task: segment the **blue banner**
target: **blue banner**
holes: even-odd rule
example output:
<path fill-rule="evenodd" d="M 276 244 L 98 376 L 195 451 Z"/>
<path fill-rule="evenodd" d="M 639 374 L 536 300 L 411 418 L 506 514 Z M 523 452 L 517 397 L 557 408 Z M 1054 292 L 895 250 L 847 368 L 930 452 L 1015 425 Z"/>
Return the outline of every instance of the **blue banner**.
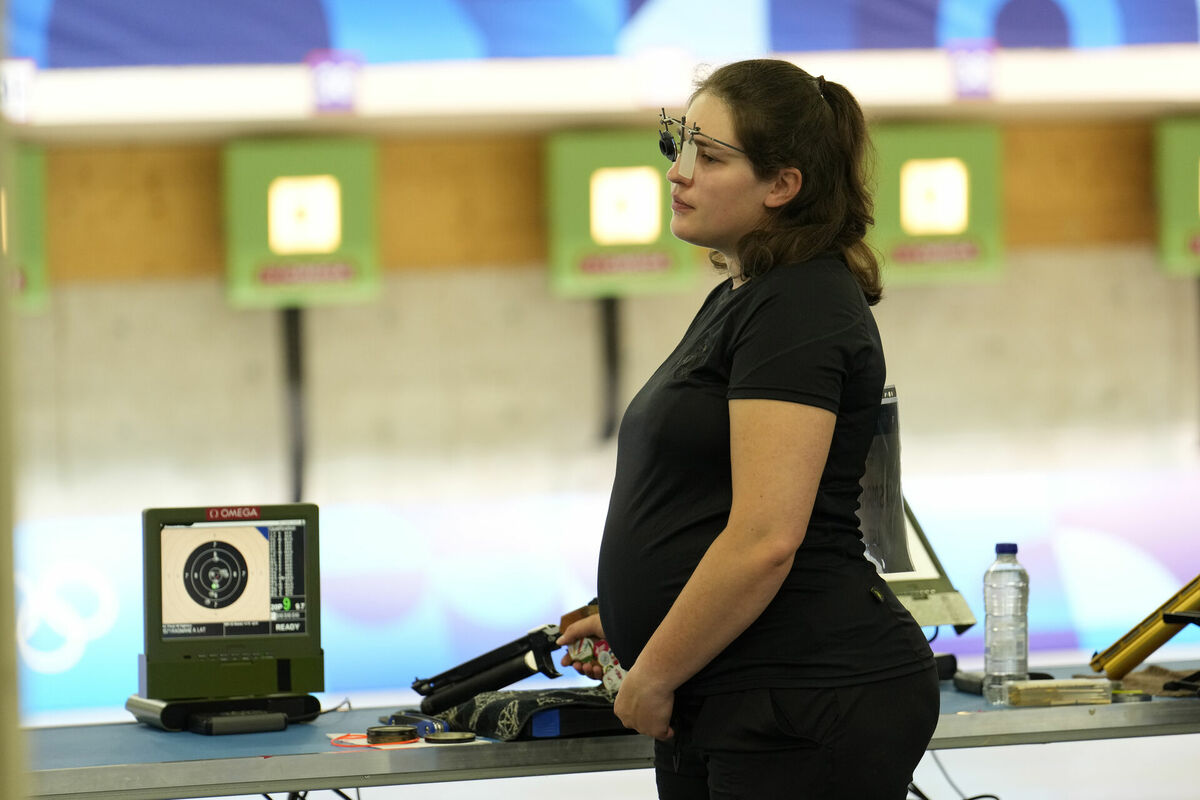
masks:
<path fill-rule="evenodd" d="M 362 0 L 218 0 L 201 3 L 178 0 L 11 0 L 7 5 L 8 56 L 33 59 L 40 68 L 79 68 L 116 66 L 299 63 L 312 51 L 332 49 L 357 53 L 368 64 L 454 59 L 620 56 L 648 48 L 676 47 L 702 59 L 804 51 L 937 48 L 961 40 L 990 40 L 1000 47 L 1098 47 L 1199 41 L 1196 3 L 1191 0 L 858 0 L 838 4 L 817 0 L 752 0 L 736 5 L 712 0 L 409 0 L 384 3 Z"/>

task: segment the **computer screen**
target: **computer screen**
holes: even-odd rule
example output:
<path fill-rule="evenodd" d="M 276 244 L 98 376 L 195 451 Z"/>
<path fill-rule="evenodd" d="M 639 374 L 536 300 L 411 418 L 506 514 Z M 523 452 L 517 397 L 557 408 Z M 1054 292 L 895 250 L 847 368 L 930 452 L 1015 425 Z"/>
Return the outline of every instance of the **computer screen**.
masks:
<path fill-rule="evenodd" d="M 145 649 L 139 668 L 139 690 L 145 698 L 165 699 L 239 697 L 323 691 L 323 654 L 320 643 L 318 508 L 311 504 L 146 509 L 143 513 L 145 616 Z"/>
<path fill-rule="evenodd" d="M 305 548 L 306 522 L 302 519 L 268 521 L 262 524 L 228 521 L 204 522 L 191 525 L 164 525 L 159 529 L 162 569 L 162 638 L 295 635 L 306 633 Z"/>

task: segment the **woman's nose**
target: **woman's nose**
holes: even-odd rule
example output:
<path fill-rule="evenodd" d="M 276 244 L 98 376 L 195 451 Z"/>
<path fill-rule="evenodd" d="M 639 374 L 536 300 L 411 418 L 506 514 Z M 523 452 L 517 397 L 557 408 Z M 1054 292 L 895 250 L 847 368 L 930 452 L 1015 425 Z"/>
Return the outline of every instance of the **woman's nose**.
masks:
<path fill-rule="evenodd" d="M 681 184 L 689 182 L 689 179 L 683 177 L 680 173 L 678 168 L 679 164 L 679 156 L 673 161 L 666 174 L 667 180 L 672 183 L 676 183 Z"/>

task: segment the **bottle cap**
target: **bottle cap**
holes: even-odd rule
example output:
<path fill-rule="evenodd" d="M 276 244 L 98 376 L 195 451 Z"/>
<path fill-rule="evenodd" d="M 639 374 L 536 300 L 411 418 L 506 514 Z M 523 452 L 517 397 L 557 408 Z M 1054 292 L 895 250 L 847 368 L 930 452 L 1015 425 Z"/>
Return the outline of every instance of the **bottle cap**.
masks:
<path fill-rule="evenodd" d="M 1016 543 L 998 543 L 995 547 L 996 554 L 1017 554 L 1018 550 L 1018 547 Z"/>

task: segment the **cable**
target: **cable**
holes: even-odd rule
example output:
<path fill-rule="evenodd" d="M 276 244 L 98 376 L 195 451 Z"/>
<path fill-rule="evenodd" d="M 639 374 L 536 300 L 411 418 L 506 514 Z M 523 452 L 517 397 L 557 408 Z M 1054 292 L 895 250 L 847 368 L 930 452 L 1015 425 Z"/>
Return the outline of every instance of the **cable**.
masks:
<path fill-rule="evenodd" d="M 935 763 L 949 785 L 962 800 L 999 800 L 998 796 L 991 794 L 983 794 L 970 797 L 966 797 L 960 788 L 954 783 L 941 761 L 936 751 L 929 751 Z"/>
<path fill-rule="evenodd" d="M 940 626 L 934 626 L 933 633 L 931 637 L 927 639 L 927 643 L 931 643 L 937 639 L 940 630 Z"/>
<path fill-rule="evenodd" d="M 347 711 L 352 710 L 352 705 L 349 697 L 346 697 L 337 705 L 328 709 L 321 710 L 319 713 L 323 715 L 327 713 L 346 710 Z"/>
<path fill-rule="evenodd" d="M 909 795 L 915 795 L 918 800 L 931 800 L 912 782 L 910 782 L 907 788 Z"/>

